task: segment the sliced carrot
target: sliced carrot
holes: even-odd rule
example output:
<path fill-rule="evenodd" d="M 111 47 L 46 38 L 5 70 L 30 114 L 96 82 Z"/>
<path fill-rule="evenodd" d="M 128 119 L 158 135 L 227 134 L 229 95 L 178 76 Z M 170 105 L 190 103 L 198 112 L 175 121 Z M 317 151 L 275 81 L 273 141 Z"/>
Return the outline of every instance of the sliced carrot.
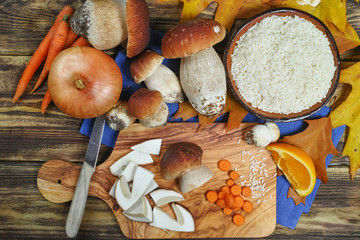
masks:
<path fill-rule="evenodd" d="M 223 159 L 219 161 L 218 164 L 218 168 L 222 171 L 229 171 L 231 168 L 231 164 L 228 160 L 224 159 Z"/>
<path fill-rule="evenodd" d="M 63 19 L 59 24 L 56 29 L 52 40 L 49 48 L 48 55 L 45 62 L 43 69 L 34 87 L 30 93 L 32 93 L 42 84 L 49 72 L 52 63 L 54 59 L 64 48 L 64 46 L 67 35 L 69 29 L 69 25 L 68 21 L 69 15 L 65 15 Z"/>
<path fill-rule="evenodd" d="M 235 184 L 233 179 L 227 179 L 226 184 L 230 187 L 234 185 Z"/>
<path fill-rule="evenodd" d="M 228 194 L 230 194 L 230 187 L 228 186 L 223 186 L 221 189 L 221 191 L 223 191 L 227 193 Z"/>
<path fill-rule="evenodd" d="M 247 212 L 248 213 L 252 211 L 253 209 L 253 204 L 249 201 L 244 201 L 243 208 L 242 206 L 243 211 Z"/>
<path fill-rule="evenodd" d="M 229 194 L 227 194 L 224 199 L 227 207 L 232 208 L 233 208 L 234 203 L 234 199 L 233 195 Z"/>
<path fill-rule="evenodd" d="M 77 34 L 73 32 L 71 28 L 70 28 L 68 33 L 66 39 L 65 43 L 64 48 L 67 48 L 71 46 L 76 40 L 78 36 Z"/>
<path fill-rule="evenodd" d="M 224 199 L 226 194 L 229 194 L 224 191 L 220 191 L 218 194 L 218 199 Z"/>
<path fill-rule="evenodd" d="M 238 179 L 239 177 L 239 173 L 236 171 L 230 171 L 229 174 L 230 178 L 234 180 Z"/>
<path fill-rule="evenodd" d="M 231 208 L 227 207 L 223 208 L 223 213 L 226 215 L 231 215 L 233 211 Z"/>
<path fill-rule="evenodd" d="M 238 211 L 242 209 L 240 208 L 242 208 L 244 203 L 244 199 L 240 196 L 236 196 L 235 198 L 234 196 L 234 210 Z"/>
<path fill-rule="evenodd" d="M 65 15 L 69 15 L 70 16 L 74 13 L 74 9 L 70 6 L 65 6 L 61 11 L 57 17 L 53 25 L 47 34 L 41 42 L 36 50 L 30 59 L 23 73 L 21 78 L 18 83 L 17 88 L 14 95 L 13 100 L 14 103 L 19 99 L 26 89 L 31 79 L 36 71 L 45 59 L 46 59 L 51 42 L 53 36 L 56 29 L 58 25 Z"/>
<path fill-rule="evenodd" d="M 49 90 L 48 89 L 43 99 L 41 106 L 41 113 L 44 114 L 46 109 L 52 100 L 50 94 Z"/>
<path fill-rule="evenodd" d="M 81 46 L 90 46 L 90 44 L 84 37 L 80 36 L 70 47 Z"/>
<path fill-rule="evenodd" d="M 230 189 L 230 193 L 235 196 L 239 196 L 241 194 L 242 190 L 241 186 L 235 184 L 231 186 Z"/>
<path fill-rule="evenodd" d="M 218 195 L 215 191 L 211 190 L 206 193 L 206 198 L 208 201 L 213 203 L 217 201 L 218 199 Z"/>
<path fill-rule="evenodd" d="M 216 205 L 221 208 L 225 208 L 226 206 L 225 200 L 223 199 L 219 199 L 216 201 Z"/>
<path fill-rule="evenodd" d="M 241 226 L 244 222 L 245 219 L 244 218 L 241 214 L 234 214 L 233 218 L 232 219 L 233 223 L 238 226 Z"/>
<path fill-rule="evenodd" d="M 242 189 L 242 190 L 241 194 L 246 197 L 250 196 L 252 192 L 250 187 L 246 186 L 245 185 Z"/>

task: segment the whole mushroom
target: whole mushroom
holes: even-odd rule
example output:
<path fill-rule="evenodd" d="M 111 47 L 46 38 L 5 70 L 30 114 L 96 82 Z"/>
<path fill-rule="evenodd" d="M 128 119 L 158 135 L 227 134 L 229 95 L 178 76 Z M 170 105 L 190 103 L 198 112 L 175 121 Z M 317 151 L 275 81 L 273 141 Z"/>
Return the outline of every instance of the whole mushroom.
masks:
<path fill-rule="evenodd" d="M 213 172 L 202 163 L 202 151 L 201 147 L 196 144 L 188 142 L 180 142 L 172 145 L 164 154 L 161 160 L 161 174 L 164 180 L 172 180 L 178 178 L 179 182 L 180 191 L 184 193 L 191 191 L 196 188 L 199 187 L 208 181 L 214 176 Z"/>
<path fill-rule="evenodd" d="M 123 100 L 119 100 L 117 104 L 111 109 L 106 113 L 106 122 L 111 129 L 118 131 L 126 129 L 129 125 L 135 121 L 136 119 L 129 114 L 128 111 L 128 106 L 127 102 Z"/>
<path fill-rule="evenodd" d="M 166 125 L 168 118 L 169 114 L 169 110 L 166 104 L 163 100 L 162 94 L 158 91 L 151 91 L 145 88 L 141 88 L 135 91 L 128 101 L 128 111 L 131 116 L 138 119 L 141 124 L 147 127 L 155 127 L 162 126 Z"/>
<path fill-rule="evenodd" d="M 136 83 L 140 83 L 144 81 L 146 87 L 150 90 L 155 90 L 160 92 L 164 98 L 164 102 L 171 103 L 179 102 L 183 102 L 184 98 L 180 82 L 178 78 L 173 71 L 166 66 L 162 64 L 164 57 L 159 54 L 155 51 L 151 50 L 146 50 L 136 57 L 132 62 L 130 66 L 130 71 L 133 78 Z"/>
<path fill-rule="evenodd" d="M 161 47 L 162 53 L 165 58 L 181 58 L 180 69 L 180 79 L 181 85 L 192 106 L 201 114 L 211 117 L 221 112 L 225 106 L 226 92 L 226 78 L 224 66 L 220 58 L 212 46 L 217 43 L 223 40 L 226 34 L 225 28 L 217 21 L 210 19 L 195 19 L 180 24 L 171 29 L 165 34 L 162 40 Z"/>
<path fill-rule="evenodd" d="M 70 26 L 75 33 L 82 36 L 87 39 L 92 46 L 100 50 L 105 50 L 113 48 L 117 46 L 128 38 L 127 47 L 127 56 L 131 57 L 135 56 L 144 50 L 150 39 L 149 18 L 149 10 L 145 0 L 86 0 L 83 4 L 72 16 L 70 22 Z"/>

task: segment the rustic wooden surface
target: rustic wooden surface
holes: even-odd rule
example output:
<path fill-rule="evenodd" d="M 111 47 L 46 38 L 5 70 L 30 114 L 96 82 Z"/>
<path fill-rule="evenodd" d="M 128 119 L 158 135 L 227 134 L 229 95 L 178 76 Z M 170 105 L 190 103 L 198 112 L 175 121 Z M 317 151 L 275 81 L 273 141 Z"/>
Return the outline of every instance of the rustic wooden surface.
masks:
<path fill-rule="evenodd" d="M 82 4 L 80 0 L 62 0 L 54 1 L 32 0 L 27 1 L 13 0 L 2 0 L 0 6 L 0 184 L 0 239 L 66 239 L 64 226 L 70 203 L 58 204 L 49 202 L 41 196 L 36 185 L 37 172 L 43 163 L 50 159 L 66 159 L 76 163 L 82 162 L 89 139 L 78 132 L 82 122 L 60 113 L 52 103 L 46 115 L 40 113 L 41 100 L 46 90 L 45 85 L 32 95 L 24 95 L 17 104 L 12 104 L 12 97 L 19 79 L 30 57 L 50 27 L 56 15 L 65 4 L 72 4 L 76 7 Z M 294 231 L 279 225 L 268 239 L 322 239 L 326 238 L 337 239 L 360 239 L 360 172 L 352 183 L 349 179 L 347 157 L 335 157 L 328 169 L 329 183 L 321 185 L 309 215 L 304 213 Z M 85 213 L 77 239 L 125 239 L 119 228 L 115 218 L 106 203 L 99 199 L 89 197 Z M 179 2 L 158 3 L 154 0 L 148 0 L 151 27 L 164 32 L 176 24 L 180 18 L 181 6 Z M 348 0 L 347 7 L 349 21 L 360 35 L 360 7 L 354 0 Z M 343 67 L 348 67 L 360 60 L 360 46 L 341 55 Z M 111 153 L 110 147 L 102 146 L 99 157 L 100 163 L 107 159 Z M 341 151 L 344 144 L 344 137 L 337 147 Z M 107 51 L 110 55 L 115 56 L 118 49 Z M 33 86 L 36 80 L 37 73 L 29 85 Z M 221 51 L 223 44 L 216 47 Z M 242 22 L 238 21 L 235 26 Z"/>

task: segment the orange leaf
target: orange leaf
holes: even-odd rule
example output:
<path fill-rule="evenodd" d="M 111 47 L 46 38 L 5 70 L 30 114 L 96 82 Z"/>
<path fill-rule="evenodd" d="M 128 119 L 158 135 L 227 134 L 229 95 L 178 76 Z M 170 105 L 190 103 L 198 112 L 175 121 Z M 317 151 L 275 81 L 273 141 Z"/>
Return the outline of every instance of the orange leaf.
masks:
<path fill-rule="evenodd" d="M 208 126 L 214 122 L 215 122 L 215 121 L 222 113 L 219 114 L 214 116 L 210 118 L 204 115 L 198 114 L 199 121 L 199 125 L 200 125 L 198 129 L 196 130 L 199 131 L 204 128 Z"/>
<path fill-rule="evenodd" d="M 221 23 L 224 27 L 230 31 L 238 11 L 243 4 L 244 0 L 217 0 L 218 6 L 215 16 L 215 20 Z M 181 22 L 187 21 L 193 19 L 203 11 L 213 0 L 178 0 L 183 2 L 183 7 L 181 15 Z"/>
<path fill-rule="evenodd" d="M 287 136 L 279 141 L 295 145 L 305 151 L 312 159 L 314 163 L 317 177 L 320 180 L 324 183 L 327 183 L 328 180 L 326 170 L 326 166 L 325 159 L 328 154 L 339 154 L 335 147 L 333 143 L 331 138 L 332 130 L 332 126 L 330 118 L 325 117 L 320 119 L 312 120 L 304 120 L 308 125 L 305 130 L 297 134 L 291 136 Z"/>
<path fill-rule="evenodd" d="M 292 186 L 290 186 L 287 194 L 287 198 L 292 198 L 294 201 L 295 205 L 300 205 L 298 204 L 303 203 L 305 206 L 306 197 L 302 197 L 298 195 L 298 193 L 294 190 Z"/>
<path fill-rule="evenodd" d="M 228 132 L 239 127 L 243 119 L 247 114 L 248 113 L 246 109 L 237 101 L 231 93 L 228 93 L 226 98 L 226 102 L 224 112 L 229 112 L 229 115 L 227 125 L 227 132 Z"/>
<path fill-rule="evenodd" d="M 350 174 L 352 181 L 357 171 L 360 166 L 360 103 L 360 62 L 359 62 L 346 69 L 341 70 L 340 78 L 340 82 L 343 83 L 350 84 L 352 87 L 351 91 L 346 100 L 331 112 L 330 116 L 334 127 L 342 126 L 346 124 L 349 129 L 349 134 L 346 141 L 342 154 L 349 156 L 350 162 Z"/>
<path fill-rule="evenodd" d="M 337 28 L 340 32 L 344 32 L 346 28 L 347 23 L 346 10 L 346 0 L 321 0 L 321 1 L 312 14 L 322 20 L 328 27 L 329 23 L 333 23 Z"/>
<path fill-rule="evenodd" d="M 245 0 L 244 4 L 243 5 L 239 10 L 236 17 L 239 18 L 249 18 L 254 16 L 266 10 L 270 9 L 270 6 L 263 3 L 266 1 L 258 0 Z"/>
<path fill-rule="evenodd" d="M 343 33 L 337 29 L 337 28 L 334 24 L 330 23 L 329 22 L 328 27 L 334 37 L 335 40 L 340 54 L 347 51 L 360 45 L 360 40 L 358 35 L 354 28 L 348 23 L 347 22 L 345 30 Z"/>
<path fill-rule="evenodd" d="M 177 111 L 174 115 L 172 119 L 172 120 L 180 118 L 182 118 L 183 121 L 185 121 L 193 117 L 197 116 L 198 113 L 197 112 L 192 106 L 187 99 L 185 102 L 179 103 L 179 107 Z"/>
<path fill-rule="evenodd" d="M 302 5 L 298 3 L 301 1 L 297 0 L 272 0 L 268 3 L 267 3 L 268 5 L 279 8 L 283 7 L 292 8 L 293 8 L 304 11 L 308 13 L 312 14 L 316 7 L 309 4 L 304 4 Z"/>

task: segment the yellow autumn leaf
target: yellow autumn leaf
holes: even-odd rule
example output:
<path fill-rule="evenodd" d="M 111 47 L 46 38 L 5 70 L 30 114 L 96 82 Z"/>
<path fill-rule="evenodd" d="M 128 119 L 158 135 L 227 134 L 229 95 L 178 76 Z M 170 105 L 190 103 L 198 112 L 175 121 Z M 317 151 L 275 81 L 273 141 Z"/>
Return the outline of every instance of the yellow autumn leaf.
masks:
<path fill-rule="evenodd" d="M 347 99 L 331 112 L 330 117 L 334 128 L 344 125 L 347 125 L 349 129 L 349 134 L 346 141 L 344 149 L 342 154 L 348 156 L 350 160 L 350 176 L 352 181 L 357 171 L 360 166 L 360 61 L 352 66 L 341 71 L 340 78 L 340 82 L 343 83 L 350 84 L 352 87 L 351 91 Z"/>
<path fill-rule="evenodd" d="M 299 10 L 304 11 L 310 14 L 312 14 L 314 11 L 316 7 L 309 4 L 300 4 L 300 1 L 298 0 L 272 0 L 266 4 L 278 8 L 286 7 L 287 8 L 294 8 Z"/>
<path fill-rule="evenodd" d="M 266 10 L 270 9 L 270 5 L 265 4 L 264 0 L 245 0 L 244 4 L 243 5 L 239 10 L 237 14 L 236 18 L 249 18 L 254 16 Z"/>
<path fill-rule="evenodd" d="M 355 29 L 348 23 L 347 24 L 344 32 L 339 31 L 334 24 L 330 23 L 329 22 L 328 27 L 333 36 L 335 40 L 340 54 L 351 49 L 356 47 L 360 45 L 360 40 L 358 35 Z"/>
<path fill-rule="evenodd" d="M 193 19 L 203 11 L 211 1 L 212 0 L 180 0 L 178 1 L 183 2 L 183 8 L 182 10 L 180 22 L 184 22 Z"/>
<path fill-rule="evenodd" d="M 346 10 L 346 0 L 321 0 L 321 1 L 312 14 L 316 17 L 320 19 L 322 21 L 328 26 L 329 23 L 333 23 L 337 28 L 340 32 L 344 32 L 346 28 L 347 23 Z"/>

